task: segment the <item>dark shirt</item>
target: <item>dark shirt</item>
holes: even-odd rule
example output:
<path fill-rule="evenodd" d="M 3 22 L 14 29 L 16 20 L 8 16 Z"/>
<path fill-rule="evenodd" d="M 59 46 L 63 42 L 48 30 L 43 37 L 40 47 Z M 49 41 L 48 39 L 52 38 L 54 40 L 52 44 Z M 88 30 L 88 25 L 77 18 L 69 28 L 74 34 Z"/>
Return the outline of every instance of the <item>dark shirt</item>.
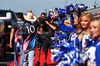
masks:
<path fill-rule="evenodd" d="M 16 20 L 18 21 L 12 23 L 12 30 L 13 28 L 15 33 L 17 30 L 21 28 L 21 26 L 25 25 L 24 24 L 24 21 L 20 20 Z"/>
<path fill-rule="evenodd" d="M 43 33 L 43 36 L 47 38 L 54 36 L 55 30 L 53 30 L 48 24 L 46 28 L 49 29 L 47 31 Z M 58 26 L 54 23 L 51 24 L 56 27 Z"/>
<path fill-rule="evenodd" d="M 34 24 L 30 23 L 25 23 L 21 29 L 19 30 L 18 34 L 23 37 L 24 42 L 26 43 L 28 42 L 29 44 L 28 43 L 28 48 L 26 49 L 32 49 L 36 46 L 32 44 L 34 44 L 35 43 L 31 43 L 35 41 L 36 29 L 37 31 L 38 23 L 36 22 L 32 23 Z M 27 42 L 25 42 L 25 41 L 26 41 Z M 33 48 L 33 46 L 34 46 L 34 47 Z"/>

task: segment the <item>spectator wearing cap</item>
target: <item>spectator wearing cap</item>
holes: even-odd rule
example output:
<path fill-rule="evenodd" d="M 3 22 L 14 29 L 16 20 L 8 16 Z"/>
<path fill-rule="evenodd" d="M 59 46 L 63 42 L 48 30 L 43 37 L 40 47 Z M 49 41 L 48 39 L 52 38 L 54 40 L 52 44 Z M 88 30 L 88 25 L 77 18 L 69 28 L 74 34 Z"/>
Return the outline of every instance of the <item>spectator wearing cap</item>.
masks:
<path fill-rule="evenodd" d="M 35 52 L 36 48 L 35 43 L 36 31 L 38 26 L 38 22 L 37 21 L 36 22 L 37 18 L 32 12 L 28 12 L 27 15 L 24 15 L 24 18 L 26 22 L 23 26 L 19 31 L 18 34 L 19 35 L 18 38 L 19 43 L 23 37 L 23 57 L 24 63 L 23 61 L 23 66 L 33 66 L 33 64 L 35 56 Z"/>

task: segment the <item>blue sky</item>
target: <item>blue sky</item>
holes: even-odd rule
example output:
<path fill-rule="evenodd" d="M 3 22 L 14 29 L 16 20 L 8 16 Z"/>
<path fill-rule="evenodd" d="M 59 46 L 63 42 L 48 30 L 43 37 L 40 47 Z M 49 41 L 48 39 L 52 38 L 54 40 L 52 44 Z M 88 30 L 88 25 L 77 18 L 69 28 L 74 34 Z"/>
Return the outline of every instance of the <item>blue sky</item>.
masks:
<path fill-rule="evenodd" d="M 43 11 L 44 13 L 46 8 L 47 10 L 47 12 L 54 7 L 63 8 L 65 7 L 63 6 L 70 4 L 71 3 L 75 5 L 75 3 L 81 3 L 85 4 L 90 7 L 92 8 L 94 4 L 95 1 L 97 2 L 95 3 L 99 4 L 96 6 L 100 6 L 100 0 L 4 0 L 0 0 L 0 9 L 10 9 L 16 12 L 22 11 L 21 12 L 27 13 L 30 8 L 34 14 L 35 14 L 38 18 Z"/>

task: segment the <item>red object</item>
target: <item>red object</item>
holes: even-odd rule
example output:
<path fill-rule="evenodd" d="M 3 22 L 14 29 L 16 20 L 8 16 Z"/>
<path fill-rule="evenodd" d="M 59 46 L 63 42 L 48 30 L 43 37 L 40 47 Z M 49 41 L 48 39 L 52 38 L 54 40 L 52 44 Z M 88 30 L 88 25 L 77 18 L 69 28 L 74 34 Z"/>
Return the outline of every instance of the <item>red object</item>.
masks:
<path fill-rule="evenodd" d="M 41 50 L 40 62 L 40 66 L 43 66 L 44 62 L 43 51 Z M 50 65 L 51 66 L 51 56 L 49 51 L 48 49 L 48 53 L 47 62 L 48 66 Z M 35 64 L 37 61 L 37 49 L 36 49 L 34 62 L 34 66 L 35 66 Z M 20 66 L 20 55 L 18 58 L 18 66 Z M 14 66 L 14 61 L 9 65 L 10 66 Z"/>

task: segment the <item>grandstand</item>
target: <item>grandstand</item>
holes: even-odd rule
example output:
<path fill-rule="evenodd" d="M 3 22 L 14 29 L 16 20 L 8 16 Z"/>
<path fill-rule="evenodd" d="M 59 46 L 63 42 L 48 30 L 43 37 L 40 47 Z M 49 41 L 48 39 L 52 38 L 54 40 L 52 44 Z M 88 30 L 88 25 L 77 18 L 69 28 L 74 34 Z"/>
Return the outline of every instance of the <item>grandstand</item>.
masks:
<path fill-rule="evenodd" d="M 100 5 L 99 7 L 93 8 L 83 12 L 83 13 L 87 13 L 88 12 L 93 13 L 91 14 L 95 17 L 93 18 L 97 18 L 100 17 Z"/>

